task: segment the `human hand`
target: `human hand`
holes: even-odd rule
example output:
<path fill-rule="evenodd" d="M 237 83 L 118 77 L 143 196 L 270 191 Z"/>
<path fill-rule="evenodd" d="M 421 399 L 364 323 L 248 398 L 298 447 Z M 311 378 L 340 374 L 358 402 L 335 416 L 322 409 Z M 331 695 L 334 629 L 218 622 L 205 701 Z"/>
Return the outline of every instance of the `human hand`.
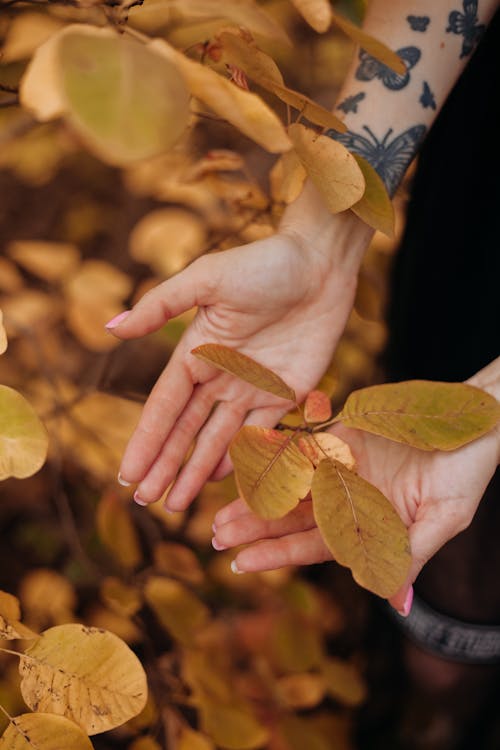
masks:
<path fill-rule="evenodd" d="M 220 478 L 231 469 L 226 452 L 229 442 L 244 422 L 272 427 L 291 406 L 289 402 L 277 398 L 214 368 L 191 355 L 191 350 L 201 344 L 215 342 L 238 349 L 281 375 L 301 399 L 315 386 L 327 367 L 351 309 L 356 285 L 357 265 L 340 259 L 347 242 L 358 232 L 360 247 L 366 247 L 370 234 L 357 218 L 347 213 L 328 218 L 330 231 L 314 237 L 310 247 L 302 233 L 294 233 L 288 229 L 272 237 L 226 251 L 201 257 L 183 271 L 146 294 L 127 316 L 109 330 L 121 339 L 135 338 L 154 331 L 185 310 L 198 306 L 197 315 L 183 336 L 145 405 L 140 421 L 125 451 L 120 470 L 121 480 L 138 485 L 134 498 L 142 505 L 157 500 L 175 479 L 167 500 L 168 510 L 184 510 L 210 476 Z M 177 476 L 194 438 L 197 443 L 190 458 Z"/>
<path fill-rule="evenodd" d="M 426 562 L 449 540 L 469 525 L 485 490 L 500 460 L 500 439 L 498 429 L 453 452 L 425 452 L 364 432 L 337 425 L 332 431 L 350 445 L 356 460 L 358 473 L 381 490 L 393 504 L 409 531 L 412 562 L 407 581 L 389 601 L 401 613 L 408 614 L 411 601 L 411 585 Z M 268 521 L 256 517 L 240 498 L 219 511 L 215 518 L 215 549 L 227 549 L 244 543 L 250 546 L 238 553 L 233 564 L 236 572 L 262 571 L 289 565 L 303 565 L 331 560 L 332 556 L 325 544 L 315 523 L 311 501 L 308 497 L 284 518 Z"/>

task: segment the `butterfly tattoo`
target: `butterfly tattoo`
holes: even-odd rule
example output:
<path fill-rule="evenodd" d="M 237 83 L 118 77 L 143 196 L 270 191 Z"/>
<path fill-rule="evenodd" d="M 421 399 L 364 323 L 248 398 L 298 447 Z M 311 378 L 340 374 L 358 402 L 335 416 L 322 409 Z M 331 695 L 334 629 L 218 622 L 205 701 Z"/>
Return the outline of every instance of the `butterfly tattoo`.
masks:
<path fill-rule="evenodd" d="M 416 47 L 412 46 L 408 46 L 397 50 L 397 54 L 401 57 L 407 69 L 404 74 L 398 74 L 363 50 L 360 51 L 359 56 L 361 62 L 355 74 L 356 79 L 364 81 L 370 81 L 375 78 L 379 78 L 386 88 L 395 91 L 402 89 L 407 85 L 410 79 L 410 75 L 409 71 L 417 64 L 421 56 L 420 50 Z"/>
<path fill-rule="evenodd" d="M 459 11 L 452 11 L 449 15 L 448 21 L 449 25 L 446 32 L 463 36 L 462 48 L 460 58 L 466 57 L 471 54 L 478 42 L 486 27 L 478 23 L 477 8 L 478 10 L 478 0 L 463 0 L 463 14 Z"/>
<path fill-rule="evenodd" d="M 390 194 L 394 193 L 408 165 L 414 156 L 420 143 L 425 135 L 427 128 L 423 125 L 416 125 L 389 140 L 393 132 L 392 128 L 388 130 L 382 140 L 378 139 L 368 126 L 362 126 L 367 136 L 350 131 L 340 134 L 333 130 L 326 131 L 328 135 L 344 145 L 348 150 L 365 158 L 376 170 L 384 182 Z"/>
<path fill-rule="evenodd" d="M 351 113 L 357 113 L 358 109 L 358 104 L 365 98 L 366 94 L 363 92 L 359 92 L 358 94 L 351 96 L 345 98 L 336 108 L 342 110 L 346 114 Z"/>
<path fill-rule="evenodd" d="M 406 19 L 408 22 L 411 30 L 418 32 L 425 32 L 430 22 L 430 16 L 422 16 L 408 15 Z"/>
<path fill-rule="evenodd" d="M 436 103 L 434 95 L 430 88 L 429 84 L 425 80 L 423 83 L 423 90 L 422 94 L 419 99 L 419 101 L 423 108 L 430 108 L 436 111 Z"/>

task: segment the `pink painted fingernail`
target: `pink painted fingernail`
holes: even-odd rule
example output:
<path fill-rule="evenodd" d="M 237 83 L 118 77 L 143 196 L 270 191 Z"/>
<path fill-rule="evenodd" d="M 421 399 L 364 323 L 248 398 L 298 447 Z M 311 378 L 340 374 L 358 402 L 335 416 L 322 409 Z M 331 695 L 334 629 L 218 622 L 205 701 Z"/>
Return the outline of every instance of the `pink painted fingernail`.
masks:
<path fill-rule="evenodd" d="M 223 545 L 219 544 L 214 537 L 212 540 L 212 544 L 213 548 L 217 551 L 221 551 L 226 549 L 228 548 Z"/>
<path fill-rule="evenodd" d="M 231 563 L 230 568 L 231 566 L 231 571 L 235 574 L 243 574 L 244 572 L 245 571 L 241 571 L 238 567 L 236 560 L 233 560 Z"/>
<path fill-rule="evenodd" d="M 407 617 L 410 613 L 413 601 L 414 591 L 411 585 L 406 595 L 402 610 L 400 610 L 400 614 L 404 617 Z"/>
<path fill-rule="evenodd" d="M 117 482 L 122 486 L 127 487 L 131 486 L 131 482 L 129 482 L 122 477 L 120 473 L 118 473 Z"/>
<path fill-rule="evenodd" d="M 111 330 L 117 327 L 121 322 L 127 318 L 131 311 L 132 310 L 126 310 L 117 315 L 105 324 L 105 328 Z"/>
<path fill-rule="evenodd" d="M 148 503 L 142 500 L 139 496 L 137 492 L 135 492 L 133 498 L 135 502 L 135 503 L 141 506 L 146 506 Z"/>

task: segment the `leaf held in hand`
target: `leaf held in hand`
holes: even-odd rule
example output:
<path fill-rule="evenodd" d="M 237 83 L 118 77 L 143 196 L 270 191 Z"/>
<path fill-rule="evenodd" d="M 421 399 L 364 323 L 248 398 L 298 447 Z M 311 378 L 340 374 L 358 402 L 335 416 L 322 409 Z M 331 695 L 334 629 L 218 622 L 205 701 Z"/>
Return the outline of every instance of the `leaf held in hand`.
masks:
<path fill-rule="evenodd" d="M 319 423 L 328 421 L 332 415 L 331 403 L 328 395 L 319 390 L 315 390 L 310 392 L 307 396 L 304 407 L 304 416 L 307 423 Z"/>
<path fill-rule="evenodd" d="M 314 517 L 325 542 L 337 562 L 350 568 L 354 578 L 359 584 L 382 597 L 389 598 L 405 583 L 411 561 L 407 530 L 389 500 L 376 488 L 335 460 L 325 459 L 315 471 L 311 488 Z"/>
<path fill-rule="evenodd" d="M 313 29 L 320 33 L 326 32 L 330 26 L 332 19 L 332 9 L 329 0 L 291 0 L 293 4 L 299 12 Z"/>
<path fill-rule="evenodd" d="M 335 115 L 305 95 L 269 79 L 260 78 L 258 82 L 263 87 L 275 94 L 281 100 L 299 111 L 301 115 L 322 128 L 332 128 L 338 132 L 343 133 L 347 131 L 347 125 Z"/>
<path fill-rule="evenodd" d="M 48 444 L 48 436 L 44 426 L 27 400 L 19 393 L 13 389 L 4 385 L 0 385 L 0 481 L 9 477 L 26 478 L 37 472 L 43 465 L 47 456 Z"/>
<path fill-rule="evenodd" d="M 350 394 L 338 418 L 347 426 L 356 428 L 425 450 L 454 450 L 489 432 L 500 421 L 500 403 L 485 391 L 465 383 L 450 383 L 414 380 L 391 384 L 385 384 L 361 389 Z"/>
<path fill-rule="evenodd" d="M 363 174 L 365 181 L 365 191 L 360 201 L 359 201 L 351 207 L 352 211 L 368 225 L 392 238 L 394 237 L 395 212 L 392 202 L 385 186 L 381 178 L 371 164 L 362 157 L 354 153 L 353 155 Z"/>
<path fill-rule="evenodd" d="M 336 213 L 343 211 L 351 207 L 362 198 L 365 187 L 365 181 L 362 173 L 353 155 L 339 143 L 327 136 L 317 134 L 312 130 L 300 124 L 294 124 L 289 127 L 289 134 L 299 158 L 304 166 L 309 176 L 320 192 L 331 212 Z"/>
<path fill-rule="evenodd" d="M 0 739 L 0 750 L 60 750 L 64 748 L 68 750 L 92 750 L 93 746 L 88 737 L 77 724 L 62 716 L 58 716 L 50 713 L 30 713 L 14 717 Z"/>
<path fill-rule="evenodd" d="M 383 43 L 368 34 L 342 16 L 332 12 L 332 20 L 344 33 L 369 54 L 381 62 L 395 72 L 403 76 L 406 72 L 406 67 L 402 59 L 393 51 Z"/>
<path fill-rule="evenodd" d="M 147 685 L 145 672 L 138 659 L 125 643 L 110 632 L 77 624 L 55 626 L 44 632 L 26 651 L 20 662 L 21 690 L 24 700 L 31 709 L 65 716 L 75 722 L 89 734 L 107 731 L 129 720 L 143 709 L 147 698 Z"/>
<path fill-rule="evenodd" d="M 230 446 L 229 451 L 234 466 L 236 483 L 240 494 L 254 512 L 263 518 L 269 519 L 282 517 L 298 504 L 299 500 L 305 497 L 309 491 L 314 470 L 312 464 L 292 442 L 290 436 L 278 431 L 254 426 L 245 426 L 237 433 Z"/>
<path fill-rule="evenodd" d="M 231 348 L 214 343 L 202 345 L 192 350 L 192 354 L 200 359 L 245 381 L 260 389 L 287 400 L 296 401 L 295 393 L 276 373 L 261 365 L 251 358 Z"/>
<path fill-rule="evenodd" d="M 355 470 L 356 463 L 349 445 L 336 436 L 329 432 L 316 432 L 312 434 L 302 433 L 296 439 L 296 443 L 299 448 L 312 463 L 316 467 L 326 458 L 332 458 L 344 464 L 349 470 Z"/>
<path fill-rule="evenodd" d="M 293 149 L 280 156 L 274 165 L 269 174 L 271 193 L 273 200 L 287 204 L 291 203 L 296 200 L 303 188 L 307 176 L 307 172 Z"/>
<path fill-rule="evenodd" d="M 225 30 L 218 35 L 217 39 L 222 44 L 223 60 L 243 70 L 249 78 L 258 82 L 264 78 L 284 86 L 283 78 L 278 67 L 272 58 L 258 47 L 246 33 L 239 30 Z"/>

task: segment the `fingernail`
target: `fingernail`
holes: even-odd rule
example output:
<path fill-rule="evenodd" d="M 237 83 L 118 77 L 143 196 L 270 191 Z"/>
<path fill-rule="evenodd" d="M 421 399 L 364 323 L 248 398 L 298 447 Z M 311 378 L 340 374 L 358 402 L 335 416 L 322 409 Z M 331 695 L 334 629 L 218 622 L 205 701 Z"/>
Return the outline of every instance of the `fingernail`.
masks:
<path fill-rule="evenodd" d="M 212 544 L 213 548 L 217 551 L 221 551 L 226 549 L 228 548 L 223 545 L 219 544 L 214 537 L 212 540 Z"/>
<path fill-rule="evenodd" d="M 406 617 L 408 616 L 411 610 L 412 605 L 413 601 L 414 591 L 411 585 L 408 591 L 402 608 L 399 612 L 401 616 Z"/>
<path fill-rule="evenodd" d="M 135 492 L 133 498 L 135 502 L 135 503 L 141 506 L 146 506 L 147 504 L 147 502 L 143 501 L 139 496 L 137 492 Z"/>
<path fill-rule="evenodd" d="M 114 329 L 130 314 L 131 310 L 126 310 L 117 315 L 104 325 L 106 329 Z"/>
<path fill-rule="evenodd" d="M 214 522 L 212 525 L 212 531 L 215 535 L 217 529 L 216 525 Z"/>
<path fill-rule="evenodd" d="M 237 565 L 236 560 L 233 560 L 230 565 L 231 569 L 234 574 L 242 574 L 245 572 L 240 570 L 239 569 Z"/>
<path fill-rule="evenodd" d="M 118 473 L 118 475 L 117 480 L 119 484 L 125 487 L 127 487 L 131 486 L 131 482 L 129 482 L 122 477 L 120 473 Z"/>

